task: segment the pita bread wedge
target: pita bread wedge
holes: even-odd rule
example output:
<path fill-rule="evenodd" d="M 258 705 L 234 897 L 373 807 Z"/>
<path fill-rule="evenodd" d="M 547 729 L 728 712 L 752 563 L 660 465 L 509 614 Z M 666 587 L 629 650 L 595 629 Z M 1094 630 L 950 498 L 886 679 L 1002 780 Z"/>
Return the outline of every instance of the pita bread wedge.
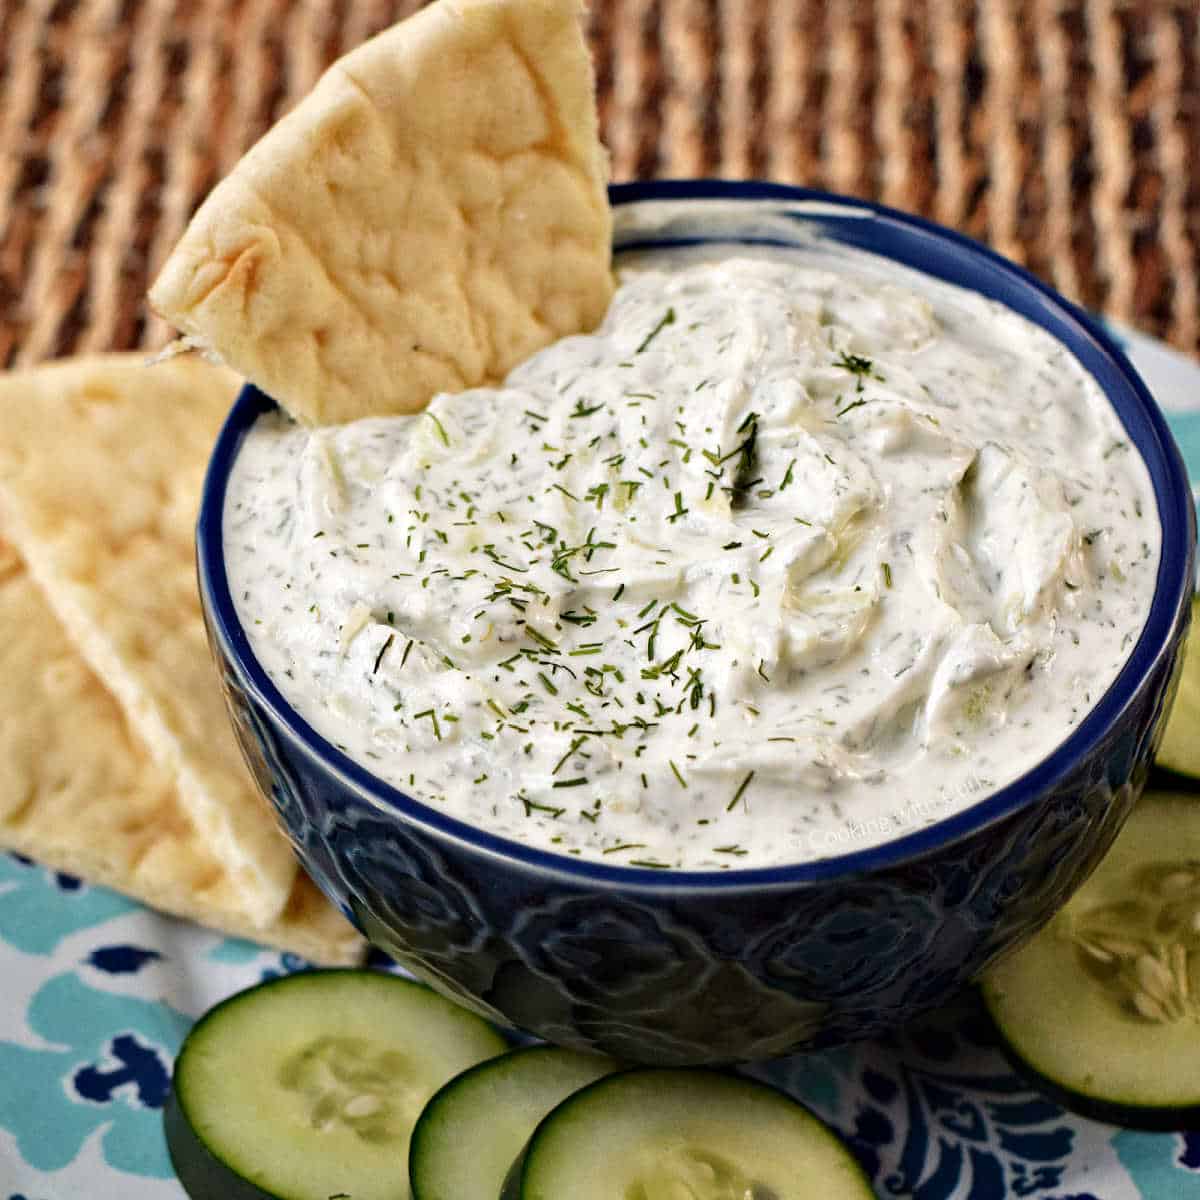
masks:
<path fill-rule="evenodd" d="M 599 142 L 592 69 L 580 28 L 581 0 L 438 0 L 334 63 L 308 97 L 264 136 L 209 195 L 162 269 L 149 295 L 153 308 L 307 423 L 338 423 L 365 416 L 419 410 L 434 394 L 499 381 L 519 362 L 556 338 L 590 329 L 600 321 L 611 297 L 610 214 L 605 187 L 606 160 Z"/>
<path fill-rule="evenodd" d="M 16 850 L 48 866 L 117 890 L 139 901 L 233 935 L 253 938 L 326 965 L 361 961 L 365 943 L 304 875 L 298 873 L 282 914 L 268 925 L 257 929 L 241 909 L 236 887 L 189 819 L 167 773 L 148 757 L 118 705 L 83 661 L 14 552 L 0 540 L 0 849 Z"/>
<path fill-rule="evenodd" d="M 148 369 L 134 354 L 66 361 L 0 377 L 0 517 L 3 527 L 86 660 L 120 702 L 150 753 L 172 778 L 188 816 L 228 878 L 249 921 L 264 927 L 285 909 L 296 873 L 295 860 L 268 807 L 253 787 L 231 730 L 205 639 L 194 573 L 194 525 L 205 463 L 239 382 L 224 369 L 186 357 Z"/>

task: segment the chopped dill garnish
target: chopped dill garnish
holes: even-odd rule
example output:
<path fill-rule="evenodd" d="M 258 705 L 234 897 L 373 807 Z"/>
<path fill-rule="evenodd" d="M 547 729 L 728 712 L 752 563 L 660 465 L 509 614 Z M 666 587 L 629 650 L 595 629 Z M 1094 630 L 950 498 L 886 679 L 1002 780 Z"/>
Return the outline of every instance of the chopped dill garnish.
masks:
<path fill-rule="evenodd" d="M 571 610 L 560 614 L 560 619 L 569 623 L 582 627 L 586 627 L 596 622 L 597 618 L 593 611 L 585 606 L 585 611 L 581 614 Z"/>
<path fill-rule="evenodd" d="M 377 672 L 384 656 L 395 640 L 395 633 L 389 633 L 374 661 L 372 672 L 372 676 Z"/>
<path fill-rule="evenodd" d="M 432 708 L 430 708 L 418 713 L 414 714 L 414 719 L 422 719 L 427 717 L 431 719 L 433 731 L 437 740 L 440 741 L 442 737 L 436 711 Z"/>
<path fill-rule="evenodd" d="M 450 440 L 445 429 L 436 415 L 426 409 L 426 414 L 433 423 L 443 444 L 448 447 L 450 444 Z"/>
<path fill-rule="evenodd" d="M 585 737 L 579 736 L 574 739 L 569 748 L 562 756 L 552 770 L 551 774 L 557 774 L 558 771 L 565 763 L 585 742 Z"/>
<path fill-rule="evenodd" d="M 535 810 L 549 814 L 553 820 L 563 815 L 565 808 L 546 805 L 530 800 L 522 793 L 518 793 L 516 798 L 520 800 L 525 808 L 525 816 L 530 816 Z"/>
<path fill-rule="evenodd" d="M 530 626 L 526 626 L 526 634 L 545 649 L 551 652 L 558 652 L 559 648 L 557 644 L 534 628 Z"/>
<path fill-rule="evenodd" d="M 604 481 L 591 487 L 585 495 L 585 500 L 595 500 L 597 509 L 602 508 L 605 497 L 610 489 L 610 485 Z"/>
<path fill-rule="evenodd" d="M 732 811 L 738 802 L 743 796 L 755 774 L 755 770 L 750 770 L 742 781 L 728 805 L 726 811 Z"/>
<path fill-rule="evenodd" d="M 833 365 L 842 369 L 846 370 L 859 377 L 874 377 L 873 366 L 873 361 L 866 357 L 849 353 L 842 351 Z"/>
<path fill-rule="evenodd" d="M 651 344 L 664 328 L 675 323 L 676 315 L 673 307 L 669 307 L 664 315 L 636 349 L 634 354 L 640 354 Z"/>
<path fill-rule="evenodd" d="M 758 415 L 751 411 L 736 431 L 745 434 L 745 438 L 733 453 L 738 456 L 738 463 L 730 491 L 732 507 L 736 509 L 744 507 L 748 490 L 759 480 L 755 476 L 758 463 L 757 445 L 758 425 Z"/>

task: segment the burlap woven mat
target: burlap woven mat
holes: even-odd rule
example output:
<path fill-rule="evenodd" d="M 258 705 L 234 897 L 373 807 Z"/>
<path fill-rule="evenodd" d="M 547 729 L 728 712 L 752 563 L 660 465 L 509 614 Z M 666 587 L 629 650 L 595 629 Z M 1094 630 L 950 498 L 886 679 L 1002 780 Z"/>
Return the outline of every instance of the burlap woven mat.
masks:
<path fill-rule="evenodd" d="M 772 178 L 874 197 L 958 227 L 1026 264 L 1070 296 L 1193 350 L 1200 348 L 1200 0 L 975 0 L 593 0 L 590 30 L 599 71 L 602 119 L 617 178 L 711 175 Z M 411 0 L 0 0 L 0 365 L 88 350 L 158 346 L 169 333 L 143 306 L 145 287 L 201 197 L 263 130 L 309 88 L 326 62 L 418 5 Z"/>

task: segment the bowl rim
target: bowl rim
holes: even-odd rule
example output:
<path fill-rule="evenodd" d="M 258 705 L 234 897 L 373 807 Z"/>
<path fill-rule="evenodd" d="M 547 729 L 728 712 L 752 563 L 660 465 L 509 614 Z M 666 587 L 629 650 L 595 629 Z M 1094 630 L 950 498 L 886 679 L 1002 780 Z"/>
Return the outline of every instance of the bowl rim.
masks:
<path fill-rule="evenodd" d="M 721 870 L 658 869 L 608 864 L 549 851 L 493 833 L 429 806 L 379 778 L 324 738 L 293 709 L 256 658 L 235 612 L 223 555 L 223 511 L 229 475 L 245 432 L 275 403 L 249 383 L 242 388 L 220 432 L 206 472 L 196 535 L 197 566 L 201 595 L 213 636 L 243 686 L 296 746 L 366 802 L 471 850 L 580 883 L 644 892 L 711 891 L 793 887 L 861 876 L 910 864 L 1016 814 L 1047 794 L 1114 729 L 1173 645 L 1173 634 L 1187 618 L 1194 580 L 1195 512 L 1185 466 L 1156 402 L 1118 345 L 1097 321 L 1021 267 L 965 235 L 877 203 L 818 190 L 765 182 L 679 179 L 609 185 L 613 210 L 647 201 L 774 201 L 799 206 L 805 219 L 870 217 L 874 230 L 927 239 L 967 277 L 978 279 L 972 290 L 1023 298 L 1022 316 L 1047 329 L 1038 312 L 1057 326 L 1049 330 L 1081 363 L 1103 391 L 1148 471 L 1159 512 L 1162 538 L 1158 570 L 1150 610 L 1137 641 L 1115 679 L 1074 729 L 1043 759 L 1002 788 L 942 818 L 887 841 L 807 861 Z M 1088 358 L 1105 365 L 1104 378 L 1085 362 Z M 651 238 L 651 244 L 670 245 L 673 239 Z M 645 241 L 617 249 L 643 249 Z"/>

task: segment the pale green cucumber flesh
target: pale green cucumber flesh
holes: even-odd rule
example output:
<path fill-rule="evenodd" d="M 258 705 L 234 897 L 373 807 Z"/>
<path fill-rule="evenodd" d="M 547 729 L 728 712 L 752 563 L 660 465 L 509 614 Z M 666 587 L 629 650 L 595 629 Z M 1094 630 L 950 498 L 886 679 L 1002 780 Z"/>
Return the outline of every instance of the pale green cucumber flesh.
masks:
<path fill-rule="evenodd" d="M 1185 646 L 1177 693 L 1156 760 L 1158 765 L 1200 782 L 1200 624 L 1200 598 L 1193 598 L 1192 623 Z"/>
<path fill-rule="evenodd" d="M 873 1193 L 860 1167 L 836 1135 L 799 1104 L 771 1088 L 736 1075 L 697 1069 L 638 1069 L 606 1077 L 570 1097 L 550 1113 L 537 1128 L 526 1151 L 519 1178 L 508 1185 L 523 1200 L 648 1200 L 677 1196 L 711 1200 L 871 1200 Z"/>
<path fill-rule="evenodd" d="M 1023 948 L 988 972 L 982 983 L 983 1000 L 1011 1053 L 1068 1105 L 1115 1123 L 1152 1127 L 1193 1127 L 1200 1104 L 1200 796 L 1149 793 L 1140 801 L 1107 857 L 1061 912 Z"/>
<path fill-rule="evenodd" d="M 546 1046 L 537 1046 L 515 1051 L 477 1065 L 445 1084 L 426 1106 L 414 1130 L 410 1146 L 409 1167 L 413 1200 L 498 1200 L 506 1175 L 541 1119 L 567 1096 L 618 1068 L 612 1059 Z"/>
<path fill-rule="evenodd" d="M 282 1200 L 324 1200 L 343 1193 L 359 1200 L 405 1200 L 409 1135 L 426 1101 L 446 1080 L 507 1048 L 502 1038 L 486 1023 L 422 985 L 384 973 L 364 970 L 329 970 L 287 975 L 233 996 L 209 1012 L 193 1028 L 177 1057 L 165 1125 L 171 1157 L 181 1181 L 195 1200 L 272 1197 Z"/>

